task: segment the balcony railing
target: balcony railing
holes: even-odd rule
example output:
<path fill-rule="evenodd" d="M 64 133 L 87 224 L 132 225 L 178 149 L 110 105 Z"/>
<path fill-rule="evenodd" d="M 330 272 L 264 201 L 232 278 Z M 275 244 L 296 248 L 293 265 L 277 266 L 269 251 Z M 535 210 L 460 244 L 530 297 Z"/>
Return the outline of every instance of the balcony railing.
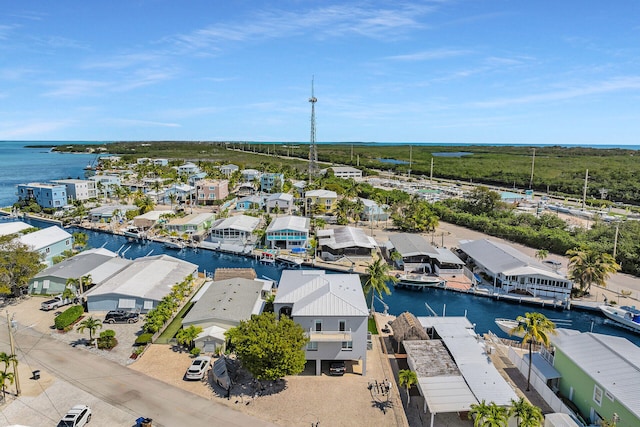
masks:
<path fill-rule="evenodd" d="M 352 341 L 352 334 L 351 330 L 345 331 L 316 331 L 310 328 L 307 334 L 311 342 L 341 342 Z"/>

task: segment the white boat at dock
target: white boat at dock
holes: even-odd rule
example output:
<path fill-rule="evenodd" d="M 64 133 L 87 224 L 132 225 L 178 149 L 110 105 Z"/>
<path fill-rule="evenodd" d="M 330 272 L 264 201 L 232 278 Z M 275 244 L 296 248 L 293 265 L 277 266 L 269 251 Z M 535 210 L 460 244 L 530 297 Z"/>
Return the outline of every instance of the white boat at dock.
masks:
<path fill-rule="evenodd" d="M 171 249 L 181 250 L 185 247 L 185 243 L 179 240 L 175 239 L 170 239 L 172 240 L 167 240 L 163 243 L 166 248 Z"/>
<path fill-rule="evenodd" d="M 135 226 L 127 226 L 122 232 L 123 235 L 130 238 L 137 239 L 141 239 L 145 237 L 145 235 L 144 231 L 139 228 Z"/>
<path fill-rule="evenodd" d="M 299 257 L 295 256 L 287 255 L 278 255 L 276 258 L 277 261 L 285 264 L 289 266 L 298 267 L 300 267 L 303 263 L 303 259 Z"/>
<path fill-rule="evenodd" d="M 598 307 L 604 315 L 618 326 L 624 327 L 625 329 L 629 329 L 635 332 L 640 332 L 640 310 L 633 306 L 620 306 L 620 307 L 605 305 L 603 305 Z"/>
<path fill-rule="evenodd" d="M 446 281 L 441 278 L 437 276 L 426 274 L 399 274 L 395 276 L 398 280 L 395 286 L 398 287 L 405 287 L 411 289 L 419 289 L 427 287 L 445 287 Z"/>
<path fill-rule="evenodd" d="M 500 318 L 496 318 L 495 322 L 498 327 L 509 336 L 513 336 L 519 338 L 523 338 L 526 332 L 513 333 L 514 329 L 518 327 L 519 323 L 517 320 L 512 319 Z M 571 325 L 571 321 L 564 319 L 548 319 L 560 327 L 567 327 Z"/>
<path fill-rule="evenodd" d="M 275 264 L 277 252 L 279 252 L 275 250 L 265 250 L 261 253 L 259 261 L 262 263 L 267 264 Z"/>

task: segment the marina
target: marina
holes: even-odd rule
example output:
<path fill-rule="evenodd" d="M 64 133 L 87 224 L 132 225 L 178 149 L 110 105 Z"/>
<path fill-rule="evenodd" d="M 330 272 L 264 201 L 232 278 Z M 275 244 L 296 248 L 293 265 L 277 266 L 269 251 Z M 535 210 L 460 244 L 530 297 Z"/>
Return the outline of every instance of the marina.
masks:
<path fill-rule="evenodd" d="M 607 305 L 601 305 L 599 308 L 606 317 L 612 321 L 615 325 L 635 332 L 640 333 L 640 311 L 634 306 L 621 306 L 619 307 Z"/>

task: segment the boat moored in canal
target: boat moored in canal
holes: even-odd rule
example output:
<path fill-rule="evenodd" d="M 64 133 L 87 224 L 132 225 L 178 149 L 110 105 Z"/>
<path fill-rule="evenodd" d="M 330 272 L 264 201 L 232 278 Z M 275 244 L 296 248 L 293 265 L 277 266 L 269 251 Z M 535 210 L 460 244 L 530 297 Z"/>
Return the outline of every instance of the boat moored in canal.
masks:
<path fill-rule="evenodd" d="M 609 319 L 612 320 L 615 325 L 620 326 L 640 334 L 640 310 L 633 306 L 622 306 L 618 307 L 607 305 L 602 305 L 598 307 L 604 315 Z"/>
<path fill-rule="evenodd" d="M 396 287 L 401 288 L 406 288 L 416 290 L 420 290 L 426 287 L 445 287 L 446 281 L 441 278 L 437 276 L 426 274 L 399 274 L 395 276 L 398 280 L 395 285 Z"/>

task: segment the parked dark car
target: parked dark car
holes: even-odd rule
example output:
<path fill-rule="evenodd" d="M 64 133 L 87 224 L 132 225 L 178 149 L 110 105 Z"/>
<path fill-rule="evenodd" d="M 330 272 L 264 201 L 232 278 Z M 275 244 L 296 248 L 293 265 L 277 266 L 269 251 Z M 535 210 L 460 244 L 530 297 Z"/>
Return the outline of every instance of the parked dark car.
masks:
<path fill-rule="evenodd" d="M 346 370 L 344 361 L 338 361 L 336 362 L 332 362 L 330 365 L 330 375 L 335 376 L 343 376 Z"/>
<path fill-rule="evenodd" d="M 111 323 L 109 324 L 118 323 L 133 323 L 138 322 L 139 318 L 139 313 L 133 312 L 128 312 L 121 310 L 113 310 L 109 311 L 105 317 L 104 323 Z"/>

